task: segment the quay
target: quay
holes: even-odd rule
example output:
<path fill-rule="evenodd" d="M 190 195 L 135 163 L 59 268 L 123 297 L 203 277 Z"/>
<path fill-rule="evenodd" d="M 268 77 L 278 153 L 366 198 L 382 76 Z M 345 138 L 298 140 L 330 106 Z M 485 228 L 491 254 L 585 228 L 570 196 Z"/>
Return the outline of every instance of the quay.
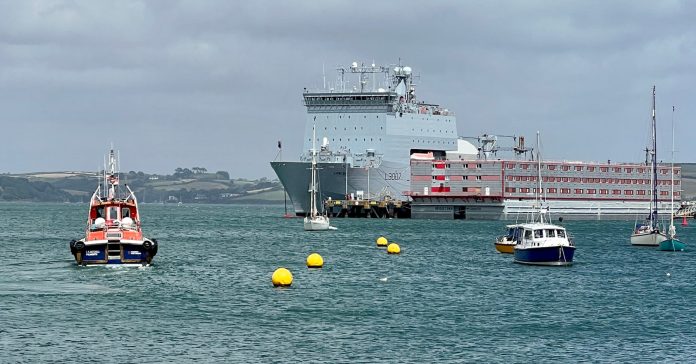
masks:
<path fill-rule="evenodd" d="M 688 201 L 690 202 L 682 202 L 682 204 L 678 210 L 674 213 L 674 219 L 691 218 L 696 218 L 696 202 Z"/>
<path fill-rule="evenodd" d="M 330 199 L 324 201 L 324 211 L 331 217 L 368 218 L 411 218 L 411 204 L 409 201 L 389 200 L 353 199 L 349 200 L 334 200 Z"/>

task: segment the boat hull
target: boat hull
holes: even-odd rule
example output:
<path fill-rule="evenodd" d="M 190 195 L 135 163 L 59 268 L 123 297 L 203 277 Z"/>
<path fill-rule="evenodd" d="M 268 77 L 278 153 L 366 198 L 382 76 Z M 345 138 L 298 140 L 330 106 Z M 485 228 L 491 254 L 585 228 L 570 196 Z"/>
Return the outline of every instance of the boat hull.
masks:
<path fill-rule="evenodd" d="M 659 243 L 659 250 L 662 251 L 674 251 L 672 252 L 681 251 L 685 251 L 686 249 L 686 244 L 683 242 L 677 239 L 671 238 L 673 239 L 668 239 L 663 241 Z"/>
<path fill-rule="evenodd" d="M 661 242 L 667 240 L 667 236 L 664 234 L 657 231 L 651 231 L 653 232 L 637 233 L 632 234 L 630 240 L 632 245 L 639 246 L 659 246 Z"/>
<path fill-rule="evenodd" d="M 504 243 L 496 242 L 495 245 L 496 250 L 501 253 L 508 254 L 514 254 L 515 243 Z"/>
<path fill-rule="evenodd" d="M 314 218 L 305 217 L 304 222 L 304 231 L 321 231 L 330 229 L 330 224 L 329 219 L 323 216 L 318 216 Z"/>
<path fill-rule="evenodd" d="M 548 246 L 546 247 L 537 247 L 523 248 L 515 247 L 514 252 L 514 263 L 533 265 L 556 266 L 563 266 L 572 265 L 575 250 L 575 246 Z"/>
<path fill-rule="evenodd" d="M 156 240 L 135 240 L 113 241 L 101 240 L 85 241 L 84 239 L 77 241 L 70 241 L 70 249 L 78 265 L 86 266 L 95 265 L 147 265 L 151 264 L 152 260 L 157 253 L 158 247 Z"/>

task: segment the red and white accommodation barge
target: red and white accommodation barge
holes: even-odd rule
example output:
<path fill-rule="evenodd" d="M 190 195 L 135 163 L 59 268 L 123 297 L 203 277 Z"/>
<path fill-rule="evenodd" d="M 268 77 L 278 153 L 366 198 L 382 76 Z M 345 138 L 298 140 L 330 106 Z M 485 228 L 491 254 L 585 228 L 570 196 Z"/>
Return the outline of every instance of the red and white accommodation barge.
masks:
<path fill-rule="evenodd" d="M 406 193 L 412 198 L 412 218 L 472 219 L 493 219 L 514 220 L 522 218 L 521 214 L 532 214 L 538 184 L 537 162 L 526 160 L 507 160 L 467 159 L 461 155 L 451 155 L 438 158 L 422 155 L 411 157 L 411 191 Z M 594 219 L 632 219 L 643 216 L 650 201 L 651 192 L 650 181 L 650 166 L 643 164 L 622 164 L 560 161 L 542 161 L 541 168 L 543 196 L 554 218 Z M 670 214 L 670 166 L 660 165 L 658 169 L 657 187 L 658 199 L 658 213 L 664 217 Z M 674 200 L 680 201 L 681 167 L 674 167 Z"/>
<path fill-rule="evenodd" d="M 104 170 L 103 183 L 98 186 L 90 201 L 89 214 L 84 239 L 70 241 L 70 249 L 78 265 L 130 265 L 141 266 L 151 264 L 152 260 L 157 253 L 158 247 L 157 240 L 144 237 L 141 228 L 141 220 L 137 200 L 132 190 L 124 183 L 124 191 L 119 188 L 119 174 L 116 169 L 118 161 L 113 149 L 109 152 L 109 170 Z"/>

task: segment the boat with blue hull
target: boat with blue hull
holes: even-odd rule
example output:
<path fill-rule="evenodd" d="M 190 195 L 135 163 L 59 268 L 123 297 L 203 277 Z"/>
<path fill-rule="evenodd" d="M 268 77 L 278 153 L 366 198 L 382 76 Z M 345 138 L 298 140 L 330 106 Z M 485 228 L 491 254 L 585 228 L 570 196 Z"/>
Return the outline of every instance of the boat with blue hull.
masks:
<path fill-rule="evenodd" d="M 548 208 L 542 208 L 541 190 L 542 192 L 541 159 L 539 149 L 539 133 L 537 133 L 537 176 L 538 186 L 536 190 L 536 200 L 538 204 L 535 208 L 531 218 L 532 222 L 518 225 L 516 235 L 518 240 L 514 248 L 514 262 L 521 264 L 555 266 L 567 266 L 572 264 L 576 247 L 564 227 L 546 222 L 550 221 Z"/>
<path fill-rule="evenodd" d="M 556 266 L 572 265 L 575 250 L 575 246 L 568 238 L 564 228 L 556 225 L 546 224 L 524 224 L 523 226 L 526 235 L 522 242 L 515 247 L 514 254 L 514 262 L 522 264 Z"/>
<path fill-rule="evenodd" d="M 139 212 L 137 199 L 126 183 L 123 189 L 120 188 L 117 156 L 112 147 L 108 159 L 108 168 L 104 168 L 103 181 L 97 188 L 91 198 L 85 237 L 79 240 L 72 240 L 69 245 L 71 253 L 74 257 L 77 264 L 81 266 L 109 265 L 144 266 L 150 265 L 158 250 L 157 240 L 144 237 L 141 227 L 141 217 Z"/>

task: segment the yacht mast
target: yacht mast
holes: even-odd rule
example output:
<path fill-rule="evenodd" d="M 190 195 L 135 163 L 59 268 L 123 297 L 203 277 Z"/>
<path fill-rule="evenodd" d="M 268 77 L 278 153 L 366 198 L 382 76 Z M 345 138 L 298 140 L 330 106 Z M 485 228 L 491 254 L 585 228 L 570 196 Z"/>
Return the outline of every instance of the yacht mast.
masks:
<path fill-rule="evenodd" d="M 651 228 L 654 228 L 656 223 L 657 217 L 657 206 L 658 202 L 657 197 L 657 168 L 656 145 L 656 113 L 655 90 L 655 86 L 653 86 L 652 95 L 652 152 L 651 150 L 652 158 L 651 190 L 652 192 L 650 218 L 650 224 Z"/>
<path fill-rule="evenodd" d="M 316 149 L 315 145 L 316 139 L 315 125 L 313 125 L 313 130 L 312 147 L 311 154 L 312 152 L 311 171 L 311 182 L 310 193 L 311 191 L 310 200 L 310 215 L 313 219 L 317 214 L 316 201 Z"/>
<path fill-rule="evenodd" d="M 675 108 L 673 105 L 672 120 L 672 139 L 671 162 L 671 183 L 670 181 L 671 188 L 670 197 L 671 195 L 670 212 L 670 222 L 669 235 L 670 239 L 673 239 L 675 235 L 675 228 L 673 223 L 674 215 L 674 150 L 674 116 Z"/>

